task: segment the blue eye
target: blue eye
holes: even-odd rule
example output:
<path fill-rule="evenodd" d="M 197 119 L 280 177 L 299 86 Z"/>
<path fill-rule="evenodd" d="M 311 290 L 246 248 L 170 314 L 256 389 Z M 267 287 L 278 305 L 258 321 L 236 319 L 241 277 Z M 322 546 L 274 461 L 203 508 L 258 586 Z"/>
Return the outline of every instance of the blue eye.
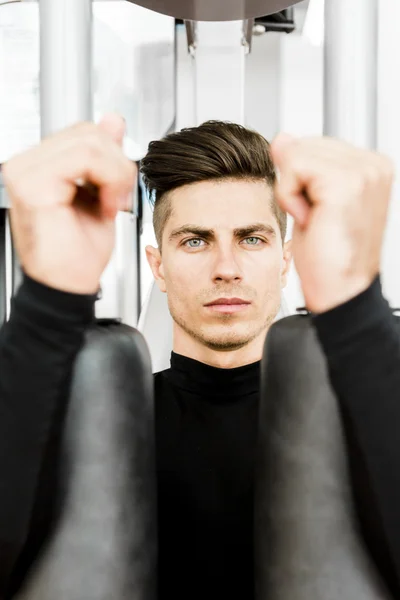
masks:
<path fill-rule="evenodd" d="M 204 241 L 199 238 L 193 238 L 191 239 L 186 241 L 185 244 L 186 245 L 187 245 L 191 248 L 196 248 L 201 247 L 201 243 Z"/>
<path fill-rule="evenodd" d="M 258 243 L 262 241 L 260 238 L 252 236 L 252 237 L 245 238 L 245 242 L 246 240 L 248 244 L 246 245 L 254 245 L 252 246 L 258 245 Z"/>

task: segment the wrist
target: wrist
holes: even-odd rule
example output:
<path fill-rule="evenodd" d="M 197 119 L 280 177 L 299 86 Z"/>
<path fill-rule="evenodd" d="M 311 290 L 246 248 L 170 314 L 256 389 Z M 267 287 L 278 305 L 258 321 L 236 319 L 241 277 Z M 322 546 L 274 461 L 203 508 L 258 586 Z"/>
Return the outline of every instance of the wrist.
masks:
<path fill-rule="evenodd" d="M 337 280 L 333 279 L 329 282 L 325 289 L 312 292 L 303 290 L 306 306 L 309 311 L 315 314 L 322 314 L 343 305 L 367 290 L 375 279 L 378 273 L 371 276 L 363 276 L 356 278 L 345 278 Z"/>
<path fill-rule="evenodd" d="M 13 309 L 22 310 L 25 315 L 31 320 L 45 328 L 50 326 L 59 330 L 64 330 L 74 326 L 80 327 L 90 324 L 94 318 L 94 309 L 96 296 L 89 294 L 76 294 L 58 290 L 41 283 L 24 273 L 23 279 L 20 287 L 16 295 L 13 300 Z"/>
<path fill-rule="evenodd" d="M 79 281 L 78 279 L 74 278 L 65 277 L 65 273 L 60 272 L 55 275 L 49 275 L 45 273 L 36 271 L 28 268 L 23 268 L 25 274 L 33 280 L 56 291 L 63 292 L 70 294 L 81 295 L 97 295 L 100 290 L 100 283 L 98 282 L 85 280 Z"/>

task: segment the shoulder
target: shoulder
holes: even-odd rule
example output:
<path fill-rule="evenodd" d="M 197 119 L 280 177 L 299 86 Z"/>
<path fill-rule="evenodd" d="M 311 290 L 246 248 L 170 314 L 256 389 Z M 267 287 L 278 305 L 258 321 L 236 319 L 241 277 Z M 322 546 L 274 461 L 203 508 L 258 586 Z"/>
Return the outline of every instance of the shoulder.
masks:
<path fill-rule="evenodd" d="M 176 394 L 177 390 L 175 389 L 169 375 L 171 370 L 169 369 L 153 374 L 154 388 L 154 399 L 157 417 L 165 418 L 170 412 L 175 405 L 176 399 Z"/>
<path fill-rule="evenodd" d="M 165 370 L 154 373 L 153 372 L 153 377 L 156 382 L 164 377 L 168 376 L 168 374 L 170 371 L 170 369 L 165 369 Z"/>
<path fill-rule="evenodd" d="M 170 369 L 166 369 L 166 370 L 155 373 L 153 375 L 154 386 L 155 390 L 163 388 L 167 385 L 168 385 L 168 375 L 170 371 Z"/>

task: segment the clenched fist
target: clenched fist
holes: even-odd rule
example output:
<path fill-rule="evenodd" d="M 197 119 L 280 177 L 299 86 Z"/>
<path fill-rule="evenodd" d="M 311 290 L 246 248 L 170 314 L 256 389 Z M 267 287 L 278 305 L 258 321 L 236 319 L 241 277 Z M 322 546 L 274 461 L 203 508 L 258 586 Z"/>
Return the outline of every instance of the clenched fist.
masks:
<path fill-rule="evenodd" d="M 376 153 L 356 148 L 348 144 L 330 138 L 310 139 L 294 139 L 285 135 L 279 135 L 272 144 L 273 159 L 279 170 L 280 176 L 276 188 L 277 199 L 283 209 L 293 216 L 295 221 L 293 236 L 293 257 L 301 282 L 303 292 L 308 309 L 315 313 L 324 312 L 349 300 L 368 288 L 380 270 L 381 252 L 394 174 L 393 165 L 388 158 Z"/>
<path fill-rule="evenodd" d="M 97 292 L 102 273 L 110 258 L 114 246 L 115 218 L 118 210 L 126 207 L 135 182 L 135 165 L 123 154 L 122 145 L 125 127 L 123 119 L 115 115 L 107 115 L 100 124 L 82 123 L 71 127 L 45 140 L 38 146 L 12 158 L 4 167 L 3 174 L 6 187 L 11 200 L 11 221 L 14 240 L 23 270 L 31 277 L 51 287 L 73 293 L 91 294 Z M 98 191 L 93 195 L 88 192 L 89 187 L 81 183 L 89 184 Z"/>

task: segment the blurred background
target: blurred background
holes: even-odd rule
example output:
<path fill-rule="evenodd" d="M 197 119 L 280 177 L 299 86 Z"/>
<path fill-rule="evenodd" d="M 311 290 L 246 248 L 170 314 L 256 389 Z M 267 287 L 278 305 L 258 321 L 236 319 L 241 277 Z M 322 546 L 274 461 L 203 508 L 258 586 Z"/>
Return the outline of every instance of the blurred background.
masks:
<path fill-rule="evenodd" d="M 289 9 L 247 22 L 248 31 L 243 31 L 243 45 L 233 44 L 235 23 L 230 22 L 200 23 L 186 22 L 147 9 L 124 0 L 93 1 L 92 74 L 94 119 L 98 120 L 102 114 L 110 110 L 120 112 L 127 120 L 126 152 L 132 160 L 138 161 L 144 156 L 149 142 L 171 131 L 194 125 L 211 118 L 239 121 L 263 134 L 270 141 L 279 130 L 307 136 L 321 135 L 323 131 L 324 27 L 324 0 L 304 0 Z M 0 164 L 12 155 L 40 141 L 40 104 L 39 7 L 36 1 L 8 2 L 0 6 Z M 400 171 L 400 71 L 398 64 L 400 53 L 400 2 L 396 0 L 379 0 L 377 59 L 378 73 L 377 148 L 391 155 Z M 121 250 L 139 289 L 137 310 L 131 321 L 137 320 L 151 288 L 152 277 L 144 256 L 144 246 L 154 242 L 151 207 L 141 186 L 137 194 L 134 214 L 129 217 L 135 228 L 137 239 L 122 243 Z M 396 182 L 385 242 L 382 273 L 385 294 L 393 306 L 400 306 L 400 192 Z M 103 296 L 99 309 L 99 316 L 118 313 L 118 282 L 125 276 L 120 264 L 116 275 L 114 258 L 104 276 Z M 285 294 L 288 311 L 292 313 L 304 302 L 294 267 Z M 354 20 L 352 2 L 348 2 L 348 18 Z M 229 97 L 236 97 L 234 104 L 228 101 Z M 347 17 L 343 14 L 343 27 Z"/>

